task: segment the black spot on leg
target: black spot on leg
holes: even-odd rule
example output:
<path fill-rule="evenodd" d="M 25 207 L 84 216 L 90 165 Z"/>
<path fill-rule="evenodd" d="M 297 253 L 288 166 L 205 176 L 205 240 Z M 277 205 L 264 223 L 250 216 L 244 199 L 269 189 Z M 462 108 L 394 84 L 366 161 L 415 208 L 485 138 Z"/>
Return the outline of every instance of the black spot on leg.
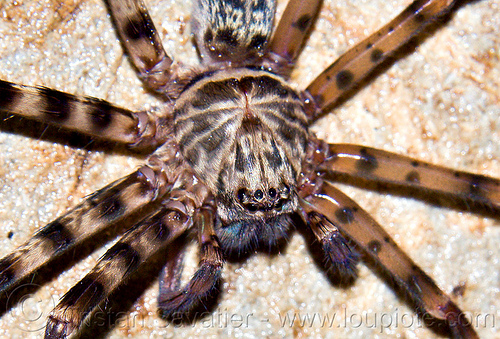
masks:
<path fill-rule="evenodd" d="M 70 232 L 66 229 L 65 225 L 58 220 L 55 220 L 44 227 L 34 235 L 38 238 L 47 240 L 51 242 L 53 246 L 55 253 L 63 250 L 73 243 L 74 239 Z"/>
<path fill-rule="evenodd" d="M 312 17 L 308 14 L 303 14 L 295 23 L 294 21 L 293 26 L 300 30 L 303 34 L 310 26 L 312 21 Z"/>
<path fill-rule="evenodd" d="M 411 162 L 411 166 L 414 167 L 418 167 L 420 165 L 418 161 L 414 160 Z"/>
<path fill-rule="evenodd" d="M 342 223 L 345 224 L 351 223 L 354 219 L 354 214 L 352 209 L 347 207 L 345 208 L 341 208 L 336 210 L 335 213 L 336 218 Z"/>
<path fill-rule="evenodd" d="M 360 151 L 361 158 L 356 162 L 356 168 L 358 171 L 367 172 L 371 172 L 375 170 L 378 166 L 378 163 L 375 157 L 369 154 L 366 148 L 362 148 Z"/>
<path fill-rule="evenodd" d="M 1 81 L 0 82 L 0 108 L 7 108 L 20 97 L 21 97 L 21 95 L 20 91 L 13 86 L 13 84 L 7 82 Z"/>
<path fill-rule="evenodd" d="M 13 278 L 14 280 L 16 275 L 12 265 L 15 263 L 15 260 L 12 260 L 12 256 L 7 256 L 9 257 L 3 258 L 0 262 L 0 289 L 4 289 L 8 284 L 12 282 Z"/>
<path fill-rule="evenodd" d="M 418 172 L 416 171 L 411 171 L 406 175 L 405 180 L 410 183 L 420 184 L 420 176 Z"/>
<path fill-rule="evenodd" d="M 352 72 L 348 70 L 344 70 L 340 72 L 339 72 L 336 77 L 336 81 L 337 87 L 341 90 L 345 89 L 350 86 L 354 78 L 354 76 Z"/>
<path fill-rule="evenodd" d="M 375 63 L 381 60 L 384 54 L 382 50 L 377 48 L 372 51 L 370 57 L 371 62 Z"/>
<path fill-rule="evenodd" d="M 368 250 L 372 252 L 377 255 L 379 255 L 378 254 L 382 248 L 382 244 L 377 240 L 372 240 L 367 244 L 368 248 Z"/>
<path fill-rule="evenodd" d="M 489 202 L 487 198 L 484 195 L 484 193 L 482 187 L 485 177 L 484 177 L 480 175 L 471 175 L 469 186 L 469 197 L 474 200 L 477 200 L 485 202 Z"/>
<path fill-rule="evenodd" d="M 149 36 L 152 32 L 148 32 L 149 30 L 143 17 L 139 15 L 139 17 L 129 19 L 127 23 L 124 28 L 124 33 L 126 37 L 131 40 L 138 41 L 136 40 L 142 39 Z"/>
<path fill-rule="evenodd" d="M 113 196 L 109 197 L 102 202 L 100 206 L 100 217 L 102 217 L 110 219 L 110 220 L 115 218 L 122 214 L 123 212 L 124 207 L 122 202 L 121 201 L 119 196 L 117 195 L 118 196 Z"/>
<path fill-rule="evenodd" d="M 405 8 L 403 12 L 401 13 L 402 17 L 403 15 L 407 17 L 412 15 L 416 14 L 419 9 L 419 1 L 413 1 L 409 6 Z"/>
<path fill-rule="evenodd" d="M 422 22 L 426 21 L 426 16 L 424 14 L 420 13 L 415 15 L 415 19 L 418 23 L 422 23 Z"/>
<path fill-rule="evenodd" d="M 96 131 L 101 131 L 107 128 L 111 124 L 112 120 L 112 111 L 113 107 L 103 102 L 99 102 L 94 105 L 93 109 L 89 112 L 92 128 Z"/>
<path fill-rule="evenodd" d="M 368 43 L 366 46 L 366 49 L 369 49 L 373 47 L 373 44 L 372 43 Z"/>
<path fill-rule="evenodd" d="M 7 235 L 8 239 L 12 239 L 12 238 L 14 234 L 12 231 L 9 231 Z"/>
<path fill-rule="evenodd" d="M 124 269 L 126 266 L 126 270 L 124 273 L 135 270 L 139 263 L 141 258 L 140 255 L 133 247 L 126 243 L 118 242 L 107 251 L 101 260 L 112 261 L 118 260 L 122 262 Z"/>
<path fill-rule="evenodd" d="M 104 289 L 103 285 L 90 276 L 86 276 L 81 280 L 72 288 L 66 293 L 60 303 L 61 306 L 72 307 L 76 306 L 77 309 L 85 309 L 85 310 L 93 308 L 97 302 L 101 301 L 101 300 L 104 295 Z"/>
<path fill-rule="evenodd" d="M 40 111 L 50 120 L 54 120 L 60 123 L 64 122 L 70 118 L 72 106 L 70 103 L 69 96 L 65 93 L 50 89 L 46 88 L 39 88 L 39 94 L 45 98 L 44 106 Z"/>
<path fill-rule="evenodd" d="M 314 101 L 318 107 L 322 107 L 323 106 L 325 102 L 325 98 L 323 94 L 318 94 L 320 95 L 315 95 L 314 97 Z"/>
<path fill-rule="evenodd" d="M 152 227 L 157 229 L 155 231 L 156 239 L 157 239 L 162 242 L 168 238 L 170 236 L 171 232 L 168 226 L 165 221 L 165 216 L 164 214 L 161 214 L 154 216 L 152 222 Z M 167 211 L 167 213 L 171 213 L 174 211 Z"/>

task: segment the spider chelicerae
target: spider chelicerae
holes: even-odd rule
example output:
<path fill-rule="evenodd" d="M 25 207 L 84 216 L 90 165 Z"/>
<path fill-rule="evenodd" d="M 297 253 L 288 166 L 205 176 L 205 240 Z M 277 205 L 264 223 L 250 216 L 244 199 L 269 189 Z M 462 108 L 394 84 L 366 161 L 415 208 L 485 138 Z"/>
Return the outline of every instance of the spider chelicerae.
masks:
<path fill-rule="evenodd" d="M 303 87 L 302 85 L 301 87 Z"/>

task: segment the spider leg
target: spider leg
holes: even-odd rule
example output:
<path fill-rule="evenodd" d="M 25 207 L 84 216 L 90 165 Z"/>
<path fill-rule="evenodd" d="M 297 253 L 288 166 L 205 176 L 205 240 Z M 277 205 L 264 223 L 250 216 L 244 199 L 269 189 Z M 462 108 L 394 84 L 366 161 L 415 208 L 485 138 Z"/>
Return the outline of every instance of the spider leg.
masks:
<path fill-rule="evenodd" d="M 327 261 L 337 273 L 339 271 L 341 279 L 345 277 L 347 281 L 355 279 L 357 276 L 357 264 L 359 261 L 359 254 L 350 247 L 348 240 L 342 234 L 339 229 L 332 224 L 325 218 L 321 216 L 313 214 L 310 214 L 308 220 L 308 224 L 315 237 L 321 245 Z"/>
<path fill-rule="evenodd" d="M 214 229 L 215 206 L 212 201 L 211 205 L 206 203 L 196 216 L 194 223 L 198 231 L 198 239 L 200 246 L 201 256 L 199 268 L 190 281 L 184 288 L 179 289 L 177 283 L 169 281 L 169 284 L 160 285 L 160 293 L 158 299 L 159 308 L 163 317 L 174 317 L 178 319 L 177 314 L 185 314 L 191 309 L 196 306 L 201 299 L 210 295 L 217 288 L 224 262 L 223 255 L 216 235 Z M 175 273 L 170 280 L 178 280 L 181 276 Z"/>
<path fill-rule="evenodd" d="M 42 228 L 29 240 L 12 253 L 0 260 L 0 291 L 4 290 L 36 270 L 56 256 L 60 255 L 77 244 L 108 227 L 133 214 L 146 205 L 162 197 L 170 190 L 172 183 L 178 179 L 177 171 L 181 165 L 181 160 L 165 152 L 161 159 L 156 155 L 151 157 L 148 163 L 129 175 L 97 191 L 88 197 L 81 203 L 68 212 Z M 175 154 L 175 150 L 169 151 Z"/>
<path fill-rule="evenodd" d="M 327 156 L 319 166 L 319 169 L 335 173 L 345 174 L 349 176 L 380 183 L 421 189 L 456 198 L 487 207 L 495 211 L 500 211 L 500 179 L 454 170 L 420 161 L 400 155 L 367 147 L 347 144 L 334 144 L 328 146 Z"/>
<path fill-rule="evenodd" d="M 133 64 L 139 73 L 139 77 L 145 84 L 149 88 L 162 93 L 173 77 L 173 73 L 171 68 L 173 61 L 166 53 L 163 47 L 158 33 L 143 1 L 141 0 L 105 0 L 106 4 L 112 17 L 120 39 Z"/>
<path fill-rule="evenodd" d="M 50 339 L 65 338 L 78 328 L 88 313 L 103 300 L 125 279 L 132 273 L 145 261 L 159 249 L 173 240 L 185 231 L 189 227 L 190 219 L 184 211 L 178 210 L 176 206 L 172 207 L 166 206 L 152 216 L 136 225 L 130 230 L 113 246 L 102 256 L 96 266 L 76 285 L 65 294 L 57 306 L 51 313 L 46 327 L 45 338 Z"/>
<path fill-rule="evenodd" d="M 475 332 L 461 310 L 457 307 L 445 293 L 441 291 L 431 278 L 421 269 L 398 247 L 394 241 L 372 217 L 348 197 L 325 181 L 318 190 L 300 201 L 301 206 L 307 214 L 306 220 L 310 219 L 312 215 L 316 217 L 325 218 L 328 222 L 322 223 L 322 237 L 328 237 L 332 233 L 338 230 L 345 236 L 353 241 L 361 248 L 377 263 L 389 273 L 399 285 L 403 287 L 422 308 L 427 313 L 438 320 L 446 321 L 450 328 L 454 337 L 459 338 L 479 338 Z"/>
<path fill-rule="evenodd" d="M 209 198 L 209 193 L 203 183 L 194 184 L 195 178 L 190 171 L 186 170 L 179 175 L 170 194 L 159 211 L 133 226 L 121 239 L 104 254 L 94 268 L 76 285 L 66 293 L 49 317 L 45 334 L 46 339 L 64 338 L 78 328 L 88 313 L 111 293 L 114 289 L 143 263 L 161 248 L 170 243 L 192 226 L 192 218 Z"/>
<path fill-rule="evenodd" d="M 306 89 L 306 93 L 310 95 L 317 106 L 311 112 L 312 118 L 328 106 L 334 103 L 345 93 L 351 89 L 367 76 L 373 69 L 384 61 L 389 56 L 422 30 L 426 26 L 448 12 L 453 7 L 455 0 L 416 0 L 394 19 L 379 30 L 346 52 L 318 76 Z"/>
<path fill-rule="evenodd" d="M 164 130 L 169 118 L 168 113 L 166 118 L 156 116 L 155 112 L 135 112 L 115 106 L 105 101 L 91 97 L 77 96 L 44 87 L 35 87 L 20 85 L 0 80 L 0 111 L 10 113 L 68 129 L 109 141 L 123 143 L 136 148 L 146 148 L 155 147 L 163 143 L 166 138 Z"/>
<path fill-rule="evenodd" d="M 270 68 L 278 74 L 287 75 L 294 65 L 301 48 L 311 26 L 319 10 L 322 0 L 316 0 L 312 1 L 290 0 L 281 18 L 272 39 L 266 55 L 265 66 Z"/>

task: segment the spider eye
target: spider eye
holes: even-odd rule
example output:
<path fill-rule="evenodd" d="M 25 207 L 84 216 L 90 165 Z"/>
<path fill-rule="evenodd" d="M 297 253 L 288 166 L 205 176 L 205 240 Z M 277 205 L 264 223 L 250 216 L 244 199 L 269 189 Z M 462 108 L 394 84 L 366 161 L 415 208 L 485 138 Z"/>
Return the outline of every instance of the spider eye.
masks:
<path fill-rule="evenodd" d="M 285 197 L 286 196 L 290 193 L 290 188 L 286 185 L 285 185 L 282 191 L 282 193 Z"/>
<path fill-rule="evenodd" d="M 285 199 L 280 199 L 274 206 L 275 210 L 277 211 L 281 211 L 284 203 L 285 201 Z"/>
<path fill-rule="evenodd" d="M 254 194 L 255 199 L 260 200 L 263 198 L 263 194 L 262 190 L 258 189 L 257 189 Z"/>
<path fill-rule="evenodd" d="M 268 193 L 271 198 L 275 198 L 277 193 L 276 189 L 274 188 L 270 188 L 268 192 Z"/>
<path fill-rule="evenodd" d="M 237 197 L 240 202 L 242 202 L 245 196 L 245 191 L 247 191 L 243 188 L 240 188 L 237 192 Z"/>

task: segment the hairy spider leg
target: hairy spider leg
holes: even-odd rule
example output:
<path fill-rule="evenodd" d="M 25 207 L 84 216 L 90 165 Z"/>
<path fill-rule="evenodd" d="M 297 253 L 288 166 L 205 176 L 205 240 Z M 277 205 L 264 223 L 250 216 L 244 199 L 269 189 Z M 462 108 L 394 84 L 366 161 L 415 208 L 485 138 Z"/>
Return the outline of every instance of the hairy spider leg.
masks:
<path fill-rule="evenodd" d="M 288 3 L 276 29 L 271 41 L 263 63 L 265 67 L 280 75 L 287 76 L 292 69 L 299 54 L 302 46 L 315 19 L 319 11 L 322 1 L 318 0 L 311 1 L 291 0 Z"/>
<path fill-rule="evenodd" d="M 51 125 L 58 126 L 107 141 L 122 143 L 138 149 L 153 148 L 165 142 L 168 129 L 164 128 L 169 119 L 169 115 L 164 113 L 159 116 L 153 112 L 135 112 L 118 107 L 103 100 L 86 96 L 78 96 L 43 87 L 36 87 L 20 85 L 0 80 L 0 111 L 13 114 L 46 123 Z"/>
<path fill-rule="evenodd" d="M 329 148 L 324 161 L 318 168 L 333 173 L 338 173 L 375 182 L 419 189 L 431 192 L 484 206 L 489 209 L 500 212 L 500 180 L 495 178 L 451 169 L 431 164 L 404 156 L 363 146 L 344 144 L 331 144 Z"/>
<path fill-rule="evenodd" d="M 165 198 L 159 211 L 148 217 L 135 225 L 112 247 L 104 254 L 96 265 L 81 281 L 68 291 L 51 313 L 46 328 L 45 339 L 65 338 L 79 327 L 87 315 L 118 286 L 143 263 L 161 248 L 171 242 L 193 226 L 193 218 L 198 221 L 195 216 L 211 195 L 203 184 L 196 183 L 196 179 L 190 170 L 186 169 L 179 174 L 173 184 L 173 189 Z"/>
<path fill-rule="evenodd" d="M 426 313 L 439 320 L 447 322 L 455 338 L 479 338 L 462 312 L 422 269 L 417 266 L 397 245 L 389 235 L 373 218 L 351 199 L 325 181 L 318 189 L 316 193 L 310 195 L 300 202 L 302 207 L 308 215 L 312 213 L 317 217 L 325 218 L 328 222 L 324 222 L 321 230 L 324 234 L 317 238 L 329 237 L 331 232 L 339 230 L 361 248 L 381 267 L 388 272 L 400 286 L 404 288 Z M 313 233 L 318 237 L 318 232 Z"/>
<path fill-rule="evenodd" d="M 0 290 L 4 290 L 41 267 L 55 257 L 60 255 L 81 242 L 108 227 L 131 215 L 153 201 L 159 196 L 165 195 L 169 184 L 165 179 L 161 168 L 150 167 L 146 165 L 129 175 L 97 191 L 88 197 L 81 203 L 65 214 L 38 230 L 32 238 L 22 245 L 12 253 L 0 260 Z"/>
<path fill-rule="evenodd" d="M 165 51 L 158 33 L 143 1 L 141 0 L 104 0 L 112 17 L 121 42 L 137 71 L 139 77 L 147 87 L 162 94 L 165 92 L 166 88 L 170 86 L 175 75 L 171 68 L 173 60 Z"/>
<path fill-rule="evenodd" d="M 307 113 L 313 119 L 322 113 L 324 109 L 328 108 L 347 92 L 361 82 L 371 71 L 412 38 L 419 33 L 428 25 L 441 16 L 449 12 L 455 2 L 451 0 L 416 0 L 395 18 L 383 27 L 349 50 L 323 71 L 305 90 L 306 95 L 310 95 L 313 100 L 307 104 L 315 106 Z"/>
<path fill-rule="evenodd" d="M 158 299 L 158 303 L 161 314 L 164 318 L 175 317 L 177 320 L 177 314 L 185 314 L 191 309 L 196 306 L 206 297 L 211 295 L 217 288 L 220 281 L 224 261 L 224 257 L 214 230 L 215 212 L 215 203 L 213 200 L 201 207 L 195 218 L 194 224 L 196 225 L 198 233 L 198 241 L 200 248 L 200 258 L 199 267 L 186 286 L 179 288 L 179 281 L 171 281 L 166 284 L 160 284 L 160 291 Z M 175 274 L 169 277 L 171 280 L 178 280 L 181 276 Z"/>

